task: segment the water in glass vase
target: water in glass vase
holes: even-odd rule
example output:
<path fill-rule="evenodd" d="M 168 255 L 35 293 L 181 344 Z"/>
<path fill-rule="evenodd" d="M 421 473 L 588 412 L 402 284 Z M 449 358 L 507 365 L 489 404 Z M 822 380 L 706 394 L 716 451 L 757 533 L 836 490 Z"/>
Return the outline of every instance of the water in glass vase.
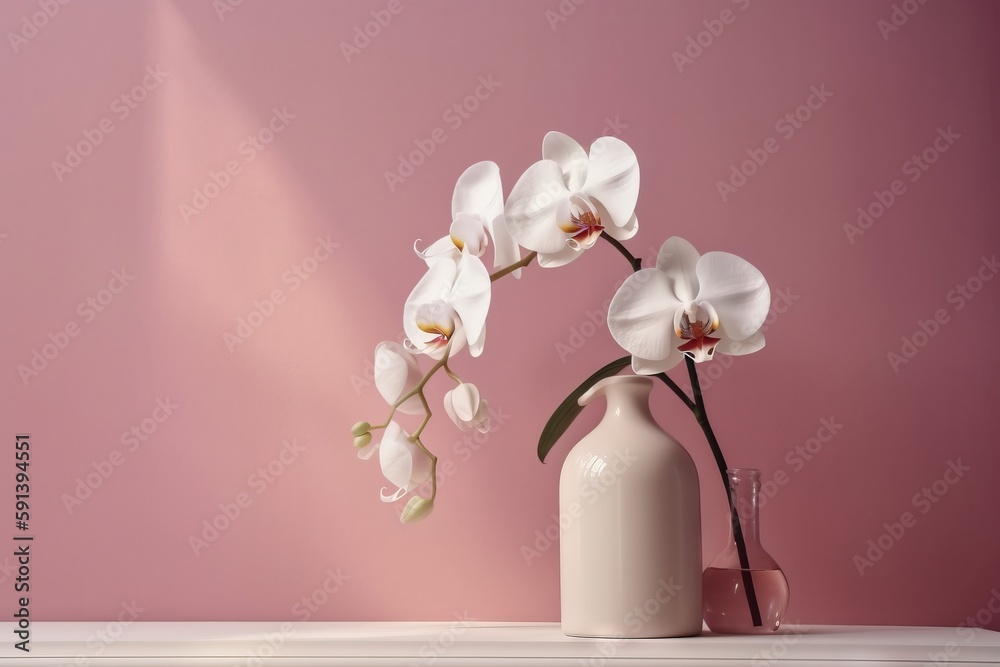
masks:
<path fill-rule="evenodd" d="M 704 616 L 707 626 L 717 633 L 771 633 L 777 630 L 784 614 L 789 595 L 787 581 L 781 569 L 749 570 L 709 567 L 703 574 Z M 752 623 L 744 581 L 747 572 L 751 578 L 759 608 L 761 625 L 756 626 Z"/>
<path fill-rule="evenodd" d="M 732 634 L 761 634 L 776 632 L 788 606 L 789 590 L 786 578 L 777 563 L 761 544 L 759 532 L 759 505 L 760 471 L 756 469 L 742 469 L 735 468 L 727 470 L 727 480 L 731 495 L 730 512 L 731 529 L 727 546 L 710 564 L 703 574 L 703 607 L 705 624 L 715 633 Z"/>

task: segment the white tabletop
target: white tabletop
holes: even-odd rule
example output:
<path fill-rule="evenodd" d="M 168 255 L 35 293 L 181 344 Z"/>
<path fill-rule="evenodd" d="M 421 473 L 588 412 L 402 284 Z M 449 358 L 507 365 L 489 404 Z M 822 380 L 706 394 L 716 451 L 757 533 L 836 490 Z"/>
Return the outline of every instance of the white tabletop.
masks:
<path fill-rule="evenodd" d="M 1000 632 L 950 628 L 868 626 L 788 626 L 775 636 L 718 636 L 707 633 L 697 638 L 654 640 L 602 640 L 570 638 L 563 635 L 557 624 L 452 621 L 429 623 L 339 622 L 137 622 L 126 625 L 98 622 L 32 622 L 28 654 L 14 648 L 14 623 L 2 623 L 5 641 L 0 650 L 0 665 L 83 667 L 207 666 L 285 667 L 356 666 L 439 666 L 496 667 L 503 665 L 597 667 L 649 665 L 807 665 L 811 667 L 852 664 L 885 665 L 1000 665 Z"/>

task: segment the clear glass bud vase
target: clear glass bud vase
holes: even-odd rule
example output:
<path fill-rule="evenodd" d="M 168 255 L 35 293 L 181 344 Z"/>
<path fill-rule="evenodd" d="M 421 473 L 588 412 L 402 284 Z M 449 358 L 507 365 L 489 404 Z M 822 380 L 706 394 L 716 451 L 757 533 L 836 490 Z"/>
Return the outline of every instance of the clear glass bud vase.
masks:
<path fill-rule="evenodd" d="M 736 508 L 738 520 L 732 520 L 728 544 L 703 573 L 703 601 L 705 622 L 712 632 L 728 634 L 763 634 L 777 631 L 787 608 L 789 593 L 787 581 L 781 569 L 760 543 L 759 530 L 759 509 L 760 471 L 756 469 L 733 469 L 727 471 L 731 492 L 732 506 Z"/>

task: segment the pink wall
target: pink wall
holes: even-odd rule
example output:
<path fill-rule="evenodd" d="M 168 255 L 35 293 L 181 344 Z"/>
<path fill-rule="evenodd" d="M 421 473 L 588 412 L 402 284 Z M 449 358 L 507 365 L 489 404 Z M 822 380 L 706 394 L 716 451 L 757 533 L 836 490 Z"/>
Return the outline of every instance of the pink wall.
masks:
<path fill-rule="evenodd" d="M 997 531 L 996 345 L 1000 288 L 992 262 L 1000 248 L 997 113 L 999 7 L 987 1 L 901 2 L 914 15 L 883 36 L 895 6 L 890 0 L 838 2 L 424 2 L 402 0 L 401 11 L 348 62 L 340 45 L 392 2 L 243 2 L 221 16 L 210 2 L 71 2 L 49 18 L 32 18 L 45 3 L 20 0 L 0 4 L 0 26 L 8 35 L 1 57 L 0 278 L 4 282 L 0 414 L 8 443 L 23 430 L 32 433 L 33 608 L 37 619 L 109 619 L 134 600 L 143 619 L 447 619 L 458 613 L 477 619 L 555 620 L 558 616 L 558 550 L 554 546 L 528 564 L 521 551 L 552 523 L 563 443 L 546 466 L 535 461 L 534 444 L 550 409 L 590 370 L 621 354 L 604 328 L 585 339 L 574 337 L 627 273 L 621 258 L 603 246 L 561 270 L 527 269 L 521 281 L 497 282 L 485 355 L 455 363 L 504 415 L 502 426 L 471 447 L 445 418 L 433 421 L 424 440 L 453 464 L 432 519 L 407 527 L 377 497 L 383 482 L 376 463 L 357 461 L 346 429 L 358 419 L 381 420 L 385 405 L 363 376 L 375 343 L 401 334 L 401 304 L 423 270 L 410 245 L 445 233 L 454 179 L 471 163 L 490 158 L 500 165 L 507 190 L 539 153 L 543 133 L 558 128 L 585 143 L 612 131 L 636 149 L 642 169 L 639 235 L 627 245 L 643 256 L 672 234 L 747 258 L 767 275 L 777 304 L 765 350 L 725 366 L 704 367 L 709 407 L 730 463 L 786 473 L 764 507 L 763 536 L 792 583 L 790 622 L 953 625 L 980 611 L 978 622 L 1000 630 L 1000 617 L 988 608 L 1000 585 L 1000 535 Z M 665 391 L 657 389 L 655 414 L 690 449 L 702 473 L 706 560 L 725 538 L 724 500 L 707 446 L 692 419 Z M 724 201 L 716 183 L 772 136 L 780 149 Z M 440 126 L 448 138 L 391 192 L 383 174 Z M 223 335 L 276 289 L 284 299 L 251 337 L 230 351 Z M 242 492 L 252 502 L 196 556 L 188 539 Z M 844 227 L 898 178 L 896 201 L 866 230 L 850 239 Z M 226 164 L 238 171 L 196 215 L 181 212 Z M 475 91 L 482 77 L 498 85 L 461 124 L 445 111 Z M 52 164 L 89 136 L 101 141 L 71 172 L 56 174 Z M 81 504 L 65 505 L 80 479 L 109 464 L 112 472 Z M 18 374 L 51 337 L 66 344 L 36 377 Z M 781 122 L 817 89 L 832 92 L 797 129 Z M 298 605 L 340 570 L 340 589 L 312 612 Z M 678 68 L 674 55 L 708 28 L 722 32 Z M 856 562 L 879 538 L 892 547 L 861 575 Z M 893 369 L 887 353 L 901 353 L 903 336 L 922 344 L 914 357 Z M 315 252 L 323 259 L 305 281 L 285 273 Z M 121 434 L 155 416 L 165 419 L 141 442 Z M 898 539 L 882 535 L 906 511 L 915 519 Z M 269 125 L 278 132 L 259 149 L 243 142 Z M 936 161 L 924 172 L 905 164 L 927 148 Z M 942 481 L 950 461 L 969 468 L 953 485 Z M 591 409 L 568 435 L 577 439 L 600 415 Z M 10 468 L 2 477 L 0 503 L 14 503 Z M 9 559 L 1 560 L 5 606 L 11 606 Z M 933 149 L 939 131 L 958 135 L 940 156 Z M 279 476 L 265 478 L 254 472 L 282 457 Z M 938 313 L 934 336 L 917 333 Z M 561 360 L 559 344 L 583 346 Z M 841 425 L 829 439 L 823 420 Z M 316 239 L 338 244 L 329 256 Z"/>

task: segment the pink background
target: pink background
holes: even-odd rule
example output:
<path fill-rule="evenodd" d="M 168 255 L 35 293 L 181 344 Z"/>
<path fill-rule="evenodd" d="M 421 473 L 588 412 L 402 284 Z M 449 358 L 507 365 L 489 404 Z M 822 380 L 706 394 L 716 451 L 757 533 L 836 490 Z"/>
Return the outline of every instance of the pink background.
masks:
<path fill-rule="evenodd" d="M 26 41 L 0 48 L 3 320 L 0 409 L 9 455 L 0 504 L 13 503 L 12 442 L 17 431 L 33 434 L 31 531 L 35 536 L 31 603 L 36 619 L 109 619 L 134 600 L 143 619 L 302 619 L 301 598 L 322 589 L 328 569 L 350 578 L 308 617 L 315 619 L 558 619 L 558 546 L 527 562 L 523 553 L 554 520 L 559 465 L 569 446 L 601 416 L 589 409 L 545 466 L 534 458 L 536 438 L 550 411 L 581 378 L 620 353 L 605 328 L 586 325 L 628 272 L 623 260 L 603 244 L 563 270 L 530 269 L 495 286 L 485 355 L 454 364 L 507 417 L 475 450 L 443 416 L 430 423 L 424 441 L 453 464 L 432 517 L 416 527 L 399 525 L 396 506 L 381 504 L 378 463 L 357 461 L 347 429 L 358 419 L 382 420 L 386 408 L 364 374 L 376 342 L 401 335 L 401 303 L 424 270 L 410 246 L 445 234 L 454 180 L 473 161 L 495 160 L 508 188 L 539 155 L 544 132 L 559 128 L 584 144 L 612 132 L 633 146 L 641 164 L 640 234 L 627 245 L 643 257 L 675 233 L 700 249 L 733 251 L 757 265 L 790 302 L 768 322 L 766 350 L 726 366 L 702 366 L 709 409 L 730 463 L 788 475 L 763 507 L 763 540 L 792 582 L 789 622 L 952 625 L 967 618 L 1000 630 L 989 605 L 1000 582 L 1000 534 L 997 529 L 996 345 L 1000 281 L 987 282 L 960 310 L 950 291 L 972 279 L 1000 247 L 997 126 L 1000 7 L 991 2 L 929 2 L 885 39 L 877 22 L 891 20 L 893 2 L 586 2 L 552 25 L 552 2 L 410 2 L 349 62 L 340 48 L 388 2 L 245 2 L 221 16 L 210 2 L 72 2 Z M 718 553 L 726 534 L 723 496 L 708 448 L 689 413 L 658 387 L 654 413 L 691 451 L 702 475 L 705 560 Z M 276 288 L 285 299 L 252 335 L 230 353 L 223 336 Z M 716 185 L 771 136 L 780 148 L 725 202 Z M 440 126 L 448 138 L 392 191 L 384 174 Z M 906 188 L 878 221 L 851 242 L 844 228 L 897 178 Z M 188 539 L 243 492 L 253 502 L 196 556 Z M 106 117 L 115 127 L 61 182 L 51 166 Z M 186 222 L 179 208 L 232 160 L 241 169 L 203 211 Z M 915 183 L 902 165 L 949 127 L 960 136 Z M 80 328 L 42 372 L 24 382 L 17 371 L 71 322 Z M 133 452 L 120 439 L 167 397 L 179 407 Z M 339 247 L 295 290 L 282 277 L 326 236 Z M 808 99 L 812 85 L 834 93 L 790 138 L 774 125 Z M 673 57 L 726 9 L 732 21 L 680 72 Z M 239 144 L 268 124 L 276 107 L 295 116 L 251 162 Z M 123 119 L 112 104 L 158 65 L 168 74 Z M 895 371 L 887 358 L 942 308 L 944 323 Z M 476 90 L 480 76 L 500 84 L 457 128 L 443 114 Z M 71 512 L 63 499 L 116 452 L 119 466 Z M 19 33 L 39 5 L 10 0 L 0 5 L 0 28 Z M 87 306 L 122 267 L 135 278 L 90 321 Z M 304 449 L 262 487 L 255 471 L 275 460 L 292 438 Z M 794 453 L 816 436 L 825 418 L 842 425 L 835 435 L 806 461 Z M 861 575 L 854 560 L 881 537 L 892 547 Z M 908 510 L 916 521 L 899 539 L 882 536 Z M 9 558 L 1 560 L 5 608 L 13 605 Z M 950 460 L 970 468 L 954 485 L 942 481 Z M 936 483 L 946 494 L 931 505 L 913 497 Z M 581 346 L 563 360 L 559 345 Z"/>

